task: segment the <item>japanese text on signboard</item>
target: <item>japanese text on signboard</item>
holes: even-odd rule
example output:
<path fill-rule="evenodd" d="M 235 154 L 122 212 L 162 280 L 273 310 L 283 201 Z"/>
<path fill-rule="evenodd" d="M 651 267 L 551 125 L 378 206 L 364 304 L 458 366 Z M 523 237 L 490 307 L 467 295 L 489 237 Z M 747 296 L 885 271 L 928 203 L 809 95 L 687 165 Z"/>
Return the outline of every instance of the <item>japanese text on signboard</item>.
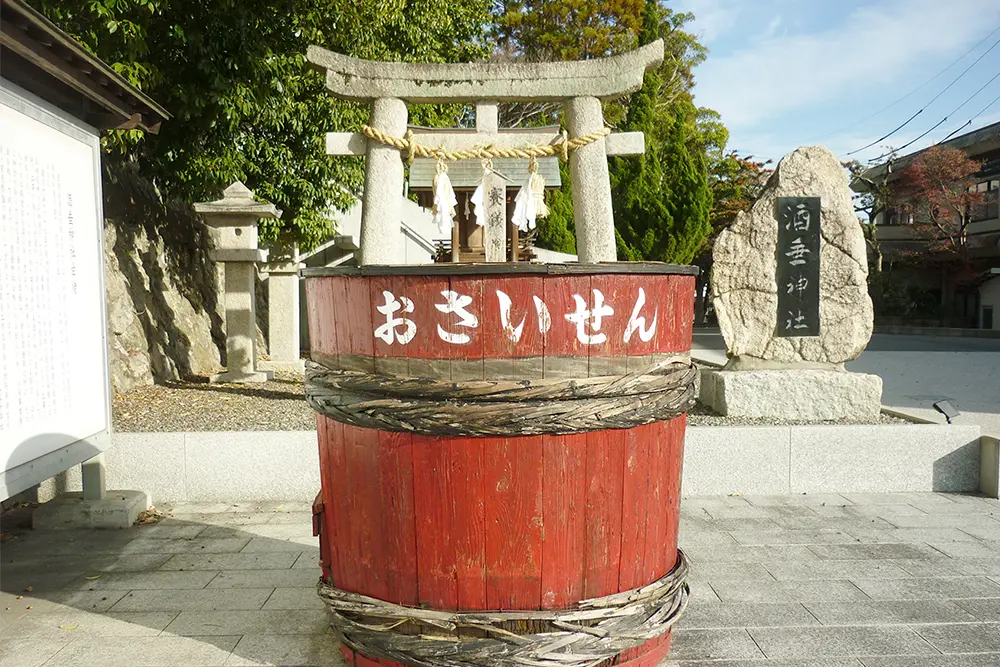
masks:
<path fill-rule="evenodd" d="M 819 197 L 778 197 L 777 285 L 777 337 L 818 336 L 820 332 L 819 291 L 820 269 L 820 219 L 821 203 Z"/>

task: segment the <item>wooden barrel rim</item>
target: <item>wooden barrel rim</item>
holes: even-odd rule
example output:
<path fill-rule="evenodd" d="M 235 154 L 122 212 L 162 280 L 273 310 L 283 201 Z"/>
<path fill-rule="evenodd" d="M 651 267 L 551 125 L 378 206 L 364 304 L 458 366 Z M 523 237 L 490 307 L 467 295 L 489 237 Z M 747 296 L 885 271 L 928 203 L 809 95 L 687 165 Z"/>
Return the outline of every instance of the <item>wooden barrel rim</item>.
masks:
<path fill-rule="evenodd" d="M 612 262 L 587 264 L 577 263 L 553 264 L 520 262 L 516 263 L 455 264 L 446 263 L 421 265 L 371 265 L 356 267 L 318 267 L 301 269 L 301 275 L 306 278 L 333 276 L 438 276 L 461 275 L 578 275 L 625 274 L 648 275 L 698 275 L 700 270 L 697 266 L 651 262 Z"/>

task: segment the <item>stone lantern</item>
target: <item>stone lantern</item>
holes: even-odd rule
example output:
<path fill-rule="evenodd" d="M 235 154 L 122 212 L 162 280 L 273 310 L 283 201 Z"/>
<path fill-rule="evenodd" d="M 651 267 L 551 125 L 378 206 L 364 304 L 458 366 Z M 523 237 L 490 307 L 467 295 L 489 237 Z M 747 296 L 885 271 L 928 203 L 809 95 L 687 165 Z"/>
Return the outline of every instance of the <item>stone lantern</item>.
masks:
<path fill-rule="evenodd" d="M 252 193 L 242 182 L 236 181 L 225 190 L 221 200 L 194 204 L 195 211 L 202 215 L 209 229 L 214 248 L 210 252 L 211 259 L 224 265 L 224 300 L 226 315 L 227 367 L 224 372 L 213 375 L 209 380 L 214 383 L 242 383 L 263 382 L 271 378 L 271 373 L 257 370 L 256 361 L 255 264 L 267 261 L 268 251 L 258 248 L 258 236 L 257 221 L 262 218 L 280 218 L 281 212 L 272 204 L 255 201 Z"/>

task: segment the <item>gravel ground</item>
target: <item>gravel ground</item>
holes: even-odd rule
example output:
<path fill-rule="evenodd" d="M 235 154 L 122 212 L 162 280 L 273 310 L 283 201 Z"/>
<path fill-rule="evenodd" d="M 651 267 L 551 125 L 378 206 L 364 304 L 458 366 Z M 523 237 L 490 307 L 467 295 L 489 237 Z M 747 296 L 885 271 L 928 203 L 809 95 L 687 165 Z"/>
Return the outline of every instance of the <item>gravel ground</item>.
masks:
<path fill-rule="evenodd" d="M 311 430 L 315 428 L 314 413 L 305 402 L 302 376 L 280 375 L 269 382 L 251 385 L 229 384 L 209 384 L 204 381 L 181 381 L 139 388 L 114 400 L 112 408 L 115 431 L 123 432 Z M 792 424 L 809 423 L 774 420 L 744 419 L 723 417 L 698 403 L 689 413 L 688 423 L 692 426 L 726 426 Z M 907 424 L 912 422 L 882 414 L 878 424 Z M 852 423 L 844 421 L 821 422 L 832 424 Z"/>
<path fill-rule="evenodd" d="M 914 424 L 914 422 L 882 413 L 877 422 L 866 420 L 861 421 L 841 420 L 829 420 L 820 422 L 772 419 L 762 419 L 727 417 L 720 415 L 706 406 L 699 403 L 688 413 L 688 426 L 748 426 L 821 424 L 832 425 L 855 424 L 871 424 L 875 423 L 884 425 L 907 424 Z"/>
<path fill-rule="evenodd" d="M 273 380 L 259 384 L 209 384 L 204 381 L 180 381 L 138 388 L 127 394 L 114 399 L 112 406 L 114 429 L 121 432 L 310 430 L 315 428 L 315 415 L 305 401 L 302 376 L 277 374 Z"/>

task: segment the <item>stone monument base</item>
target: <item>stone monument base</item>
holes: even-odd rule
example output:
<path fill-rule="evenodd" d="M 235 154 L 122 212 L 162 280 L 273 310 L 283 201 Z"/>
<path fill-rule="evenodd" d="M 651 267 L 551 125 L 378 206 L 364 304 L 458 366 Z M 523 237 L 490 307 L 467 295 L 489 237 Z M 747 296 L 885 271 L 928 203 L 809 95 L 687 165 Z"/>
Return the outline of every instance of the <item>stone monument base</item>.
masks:
<path fill-rule="evenodd" d="M 789 368 L 778 370 L 704 370 L 701 374 L 700 402 L 721 414 L 729 417 L 768 418 L 799 421 L 845 420 L 870 422 L 878 419 L 881 407 L 882 381 L 880 376 L 832 370 Z"/>
<path fill-rule="evenodd" d="M 302 358 L 295 360 L 259 360 L 257 363 L 257 370 L 286 373 L 295 373 L 302 374 L 305 370 L 305 362 Z"/>
<path fill-rule="evenodd" d="M 32 527 L 37 530 L 51 530 L 93 528 L 123 529 L 132 526 L 140 514 L 151 506 L 149 495 L 141 491 L 108 491 L 103 499 L 95 500 L 84 500 L 82 493 L 66 493 L 36 508 L 32 514 Z"/>
<path fill-rule="evenodd" d="M 252 372 L 230 371 L 224 371 L 210 376 L 209 382 L 213 384 L 220 383 L 261 383 L 269 381 L 273 378 L 273 371 L 256 371 Z"/>

